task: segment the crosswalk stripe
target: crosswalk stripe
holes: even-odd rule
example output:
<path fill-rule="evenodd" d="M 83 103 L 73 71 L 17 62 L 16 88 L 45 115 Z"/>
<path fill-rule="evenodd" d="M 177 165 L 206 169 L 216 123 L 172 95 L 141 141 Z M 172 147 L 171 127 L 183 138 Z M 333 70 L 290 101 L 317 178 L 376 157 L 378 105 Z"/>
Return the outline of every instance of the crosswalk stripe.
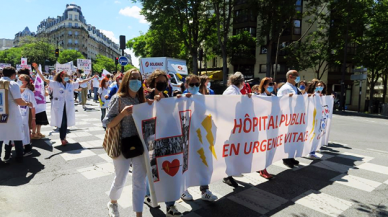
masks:
<path fill-rule="evenodd" d="M 308 208 L 322 213 L 329 216 L 336 217 L 338 216 L 353 205 L 353 203 L 333 196 L 320 192 L 315 191 L 313 190 L 309 190 L 300 196 L 294 199 L 293 201 L 298 204 L 302 205 Z"/>
<path fill-rule="evenodd" d="M 312 166 L 319 167 L 321 168 L 330 170 L 342 173 L 345 173 L 351 169 L 356 167 L 346 165 L 333 162 L 329 161 L 323 161 L 313 164 L 312 165 Z"/>
<path fill-rule="evenodd" d="M 371 192 L 376 188 L 381 185 L 381 183 L 367 179 L 351 175 L 347 175 L 343 174 L 332 179 L 330 180 L 335 182 L 333 183 L 337 183 L 364 191 Z"/>
<path fill-rule="evenodd" d="M 375 158 L 367 156 L 351 153 L 347 152 L 343 153 L 340 153 L 342 154 L 336 156 L 340 157 L 345 158 L 357 161 L 369 162 L 371 160 Z"/>
<path fill-rule="evenodd" d="M 383 174 L 388 175 L 388 167 L 375 164 L 371 163 L 365 163 L 360 165 L 359 164 L 358 168 L 361 169 L 369 170 L 370 171 Z"/>
<path fill-rule="evenodd" d="M 59 155 L 63 157 L 65 161 L 68 161 L 83 158 L 97 155 L 92 151 L 85 149 L 78 149 L 76 150 L 68 151 L 61 154 Z"/>

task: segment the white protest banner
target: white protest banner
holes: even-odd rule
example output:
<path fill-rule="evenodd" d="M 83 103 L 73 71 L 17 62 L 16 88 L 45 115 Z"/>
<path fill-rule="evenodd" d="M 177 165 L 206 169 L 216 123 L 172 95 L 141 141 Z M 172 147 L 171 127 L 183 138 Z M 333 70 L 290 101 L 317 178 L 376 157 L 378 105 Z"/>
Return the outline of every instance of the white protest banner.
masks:
<path fill-rule="evenodd" d="M 4 63 L 0 63 L 0 70 L 6 67 L 11 67 L 11 64 Z"/>
<path fill-rule="evenodd" d="M 90 64 L 92 64 L 90 59 L 77 59 L 77 68 L 83 70 L 85 74 L 89 75 L 92 69 L 92 65 Z"/>
<path fill-rule="evenodd" d="M 198 96 L 163 99 L 150 105 L 144 103 L 133 107 L 133 117 L 140 136 L 144 144 L 149 150 L 144 156 L 147 161 L 147 173 L 149 178 L 151 193 L 154 200 L 160 202 L 177 200 L 188 187 L 206 185 L 221 179 L 224 177 L 259 171 L 284 158 L 302 157 L 328 143 L 328 138 L 332 115 L 333 101 L 333 96 L 311 97 L 305 96 L 263 97 L 253 96 L 249 98 L 245 96 Z"/>
<path fill-rule="evenodd" d="M 72 69 L 72 65 L 69 63 L 62 64 L 56 63 L 55 68 L 56 68 L 56 72 L 59 73 L 63 71 L 67 72 L 68 75 L 72 75 L 73 71 Z"/>
<path fill-rule="evenodd" d="M 46 101 L 45 92 L 44 81 L 39 77 L 41 76 L 37 76 L 34 82 L 35 89 L 34 94 L 37 105 L 35 109 L 36 114 L 40 113 L 41 112 L 46 111 Z M 42 73 L 42 68 L 40 64 L 39 65 L 39 69 Z"/>
<path fill-rule="evenodd" d="M 107 77 L 105 76 L 109 74 L 110 75 L 112 74 L 107 71 L 108 70 L 103 69 L 102 76 L 103 77 Z"/>
<path fill-rule="evenodd" d="M 18 71 L 24 68 L 26 68 L 30 70 L 31 73 L 32 69 L 31 65 L 24 65 L 16 64 L 16 71 Z"/>
<path fill-rule="evenodd" d="M 27 58 L 21 58 L 21 64 L 19 65 L 27 65 Z"/>

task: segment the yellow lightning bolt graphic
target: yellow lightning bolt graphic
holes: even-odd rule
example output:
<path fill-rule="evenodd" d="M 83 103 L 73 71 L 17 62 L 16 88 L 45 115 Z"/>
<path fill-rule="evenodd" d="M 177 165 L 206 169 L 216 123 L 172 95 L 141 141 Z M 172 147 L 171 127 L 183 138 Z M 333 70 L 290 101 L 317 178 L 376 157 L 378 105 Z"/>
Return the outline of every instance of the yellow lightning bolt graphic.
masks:
<path fill-rule="evenodd" d="M 211 115 L 209 115 L 203 120 L 202 125 L 206 131 L 207 133 L 206 137 L 208 142 L 209 142 L 209 148 L 215 158 L 217 159 L 216 153 L 215 151 L 213 141 L 214 143 L 214 138 L 212 132 L 212 119 Z"/>
<path fill-rule="evenodd" d="M 200 128 L 198 128 L 196 132 L 197 132 L 197 135 L 201 144 L 203 144 L 201 132 Z"/>
<path fill-rule="evenodd" d="M 311 132 L 309 133 L 309 137 L 312 133 L 312 136 L 310 140 L 310 144 L 312 142 L 315 136 L 316 135 L 314 131 L 315 130 L 316 118 L 315 120 L 316 116 L 316 112 L 317 114 L 316 108 L 314 108 L 313 117 L 313 126 Z"/>
<path fill-rule="evenodd" d="M 202 148 L 198 150 L 197 153 L 201 156 L 199 157 L 203 160 L 202 161 L 204 164 L 205 165 L 208 167 L 207 160 L 206 162 L 206 157 L 204 151 L 204 149 Z"/>
<path fill-rule="evenodd" d="M 313 127 L 310 133 L 310 135 L 314 132 L 315 126 L 316 111 L 316 108 L 314 108 L 313 117 Z"/>

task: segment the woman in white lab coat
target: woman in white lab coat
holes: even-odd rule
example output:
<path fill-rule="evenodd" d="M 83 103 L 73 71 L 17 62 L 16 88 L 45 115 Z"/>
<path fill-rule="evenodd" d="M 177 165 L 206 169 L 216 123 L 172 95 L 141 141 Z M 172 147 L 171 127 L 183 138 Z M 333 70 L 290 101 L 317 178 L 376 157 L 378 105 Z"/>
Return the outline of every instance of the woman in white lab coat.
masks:
<path fill-rule="evenodd" d="M 31 102 L 33 105 L 33 107 L 23 106 L 19 106 L 20 111 L 22 118 L 23 131 L 24 137 L 23 141 L 24 149 L 24 156 L 28 156 L 32 154 L 32 148 L 30 134 L 30 125 L 32 130 L 36 125 L 36 116 L 35 109 L 37 104 L 36 103 L 35 97 L 33 92 L 35 89 L 32 80 L 29 76 L 30 75 L 21 74 L 23 75 L 19 75 L 19 81 L 18 81 L 21 91 L 21 96 L 23 100 L 27 102 Z M 31 123 L 28 121 L 30 121 L 29 117 L 30 109 L 31 111 Z"/>
<path fill-rule="evenodd" d="M 60 128 L 60 137 L 62 145 L 66 145 L 68 142 L 66 139 L 67 127 L 75 125 L 75 109 L 74 94 L 74 90 L 79 88 L 79 84 L 87 82 L 94 78 L 94 77 L 77 82 L 72 82 L 69 75 L 64 71 L 61 72 L 55 75 L 53 80 L 47 80 L 42 74 L 36 64 L 32 64 L 38 73 L 42 80 L 48 83 L 53 92 L 53 96 L 51 110 L 51 120 L 50 125 Z"/>
<path fill-rule="evenodd" d="M 18 106 L 27 106 L 32 107 L 32 102 L 26 102 L 22 99 L 19 86 L 14 80 L 16 79 L 16 70 L 12 67 L 5 67 L 3 70 L 4 77 L 0 78 L 0 83 L 4 83 L 8 88 L 8 98 L 7 103 L 3 101 L 1 105 L 3 105 L 2 109 L 4 110 L 4 105 L 8 105 L 8 110 L 9 112 L 7 122 L 0 122 L 0 155 L 1 157 L 2 143 L 10 141 L 14 141 L 16 152 L 16 162 L 23 162 L 23 146 L 22 142 L 23 138 L 22 120 Z M 10 159 L 10 151 L 7 153 L 11 146 L 6 147 L 6 154 L 3 161 L 8 162 Z"/>

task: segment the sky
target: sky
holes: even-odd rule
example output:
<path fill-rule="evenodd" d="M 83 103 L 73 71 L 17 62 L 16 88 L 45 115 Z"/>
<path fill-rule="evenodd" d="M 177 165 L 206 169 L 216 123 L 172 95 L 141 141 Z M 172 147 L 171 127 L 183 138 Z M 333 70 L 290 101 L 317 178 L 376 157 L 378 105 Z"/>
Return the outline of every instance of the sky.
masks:
<path fill-rule="evenodd" d="M 132 0 L 71 0 L 67 1 L 63 0 L 0 0 L 1 9 L 0 14 L 0 38 L 14 39 L 15 34 L 27 27 L 33 32 L 36 32 L 38 26 L 42 20 L 52 17 L 62 16 L 67 4 L 73 3 L 80 6 L 87 23 L 92 25 L 99 29 L 108 37 L 112 39 L 115 43 L 119 43 L 119 35 L 125 35 L 127 40 L 138 36 L 142 33 L 146 33 L 149 27 L 149 22 L 148 24 L 143 15 L 139 15 L 142 7 L 140 3 L 133 3 Z M 126 52 L 131 54 L 134 66 L 139 67 L 139 60 L 134 55 L 132 51 L 128 50 Z"/>

